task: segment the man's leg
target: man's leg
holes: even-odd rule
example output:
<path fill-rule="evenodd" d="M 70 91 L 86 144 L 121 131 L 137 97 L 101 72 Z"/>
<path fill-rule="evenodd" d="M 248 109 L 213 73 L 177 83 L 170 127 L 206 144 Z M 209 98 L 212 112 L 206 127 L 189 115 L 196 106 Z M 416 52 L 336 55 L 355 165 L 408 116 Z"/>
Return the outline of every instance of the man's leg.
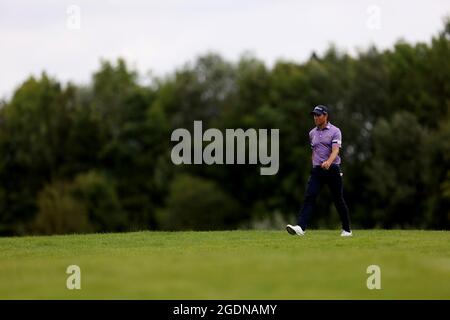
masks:
<path fill-rule="evenodd" d="M 303 205 L 299 213 L 297 221 L 299 226 L 304 230 L 306 230 L 306 227 L 315 205 L 315 201 L 317 196 L 318 195 L 322 185 L 322 169 L 318 168 L 313 168 L 307 184 L 306 192 Z"/>
<path fill-rule="evenodd" d="M 333 166 L 329 169 L 327 182 L 330 189 L 335 206 L 339 214 L 342 223 L 342 227 L 344 231 L 351 232 L 350 224 L 349 211 L 343 196 L 343 185 L 342 178 L 340 170 L 338 166 Z"/>

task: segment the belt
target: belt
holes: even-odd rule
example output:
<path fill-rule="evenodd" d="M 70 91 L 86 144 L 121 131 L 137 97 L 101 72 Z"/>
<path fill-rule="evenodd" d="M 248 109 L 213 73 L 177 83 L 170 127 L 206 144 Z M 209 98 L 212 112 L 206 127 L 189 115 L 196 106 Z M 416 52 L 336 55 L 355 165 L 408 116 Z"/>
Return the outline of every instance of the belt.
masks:
<path fill-rule="evenodd" d="M 322 169 L 321 165 L 315 165 L 314 164 L 313 169 L 320 168 Z M 330 167 L 335 166 L 339 167 L 339 164 L 331 164 Z"/>

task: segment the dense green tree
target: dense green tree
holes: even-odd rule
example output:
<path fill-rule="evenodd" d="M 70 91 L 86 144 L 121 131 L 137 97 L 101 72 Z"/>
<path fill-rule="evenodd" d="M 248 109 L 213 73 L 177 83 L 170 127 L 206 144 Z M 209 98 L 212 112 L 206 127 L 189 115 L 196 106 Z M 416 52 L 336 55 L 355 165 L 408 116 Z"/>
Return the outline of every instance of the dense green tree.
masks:
<path fill-rule="evenodd" d="M 234 228 L 238 225 L 239 219 L 239 205 L 232 197 L 224 192 L 216 182 L 207 180 L 203 178 L 180 174 L 172 181 L 167 201 L 167 207 L 159 212 L 159 221 L 160 225 L 163 229 L 176 230 L 216 230 Z"/>
<path fill-rule="evenodd" d="M 73 110 L 74 106 L 71 102 L 75 89 L 70 86 L 64 89 L 56 80 L 49 78 L 44 72 L 39 79 L 32 77 L 27 80 L 17 89 L 12 98 L 1 110 L 0 151 L 2 155 L 0 162 L 0 177 L 3 193 L 2 211 L 0 217 L 2 233 L 20 233 L 24 231 L 24 227 L 36 212 L 36 195 L 42 187 L 60 174 L 63 164 L 67 162 L 70 146 L 66 144 L 73 122 Z"/>
<path fill-rule="evenodd" d="M 418 226 L 425 227 L 425 201 L 427 194 L 427 178 L 430 173 L 430 167 L 429 138 L 426 132 L 420 125 L 414 115 L 405 111 L 395 113 L 389 120 L 381 118 L 377 123 L 374 129 L 374 152 L 367 169 L 370 180 L 369 190 L 377 202 L 372 202 L 375 221 L 382 227 L 407 227 Z"/>

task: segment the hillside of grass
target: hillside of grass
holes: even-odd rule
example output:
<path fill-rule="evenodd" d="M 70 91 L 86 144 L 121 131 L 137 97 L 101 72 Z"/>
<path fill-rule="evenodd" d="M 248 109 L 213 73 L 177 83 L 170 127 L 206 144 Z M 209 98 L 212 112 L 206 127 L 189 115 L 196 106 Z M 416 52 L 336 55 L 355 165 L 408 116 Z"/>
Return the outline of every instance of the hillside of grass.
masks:
<path fill-rule="evenodd" d="M 337 230 L 309 230 L 305 237 L 290 236 L 284 230 L 274 231 L 173 232 L 148 232 L 31 237 L 0 238 L 0 299 L 450 299 L 450 231 L 354 230 L 354 238 L 341 238 Z M 67 290 L 66 285 L 67 276 L 66 270 L 69 265 L 78 265 L 81 270 L 81 290 Z M 368 290 L 366 283 L 369 276 L 366 272 L 368 265 L 378 265 L 381 270 L 381 290 Z"/>

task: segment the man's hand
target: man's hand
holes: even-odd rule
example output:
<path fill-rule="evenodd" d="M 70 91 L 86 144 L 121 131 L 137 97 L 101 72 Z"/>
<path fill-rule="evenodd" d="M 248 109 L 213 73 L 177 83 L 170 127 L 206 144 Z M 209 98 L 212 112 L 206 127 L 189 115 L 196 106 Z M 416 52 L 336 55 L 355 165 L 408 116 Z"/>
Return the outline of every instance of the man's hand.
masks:
<path fill-rule="evenodd" d="M 321 165 L 321 167 L 327 170 L 328 170 L 332 163 L 330 160 L 328 160 L 324 161 Z"/>
<path fill-rule="evenodd" d="M 321 164 L 321 167 L 327 170 L 328 170 L 331 165 L 336 158 L 339 152 L 339 146 L 335 145 L 333 145 L 332 150 L 332 152 L 329 158 Z"/>

